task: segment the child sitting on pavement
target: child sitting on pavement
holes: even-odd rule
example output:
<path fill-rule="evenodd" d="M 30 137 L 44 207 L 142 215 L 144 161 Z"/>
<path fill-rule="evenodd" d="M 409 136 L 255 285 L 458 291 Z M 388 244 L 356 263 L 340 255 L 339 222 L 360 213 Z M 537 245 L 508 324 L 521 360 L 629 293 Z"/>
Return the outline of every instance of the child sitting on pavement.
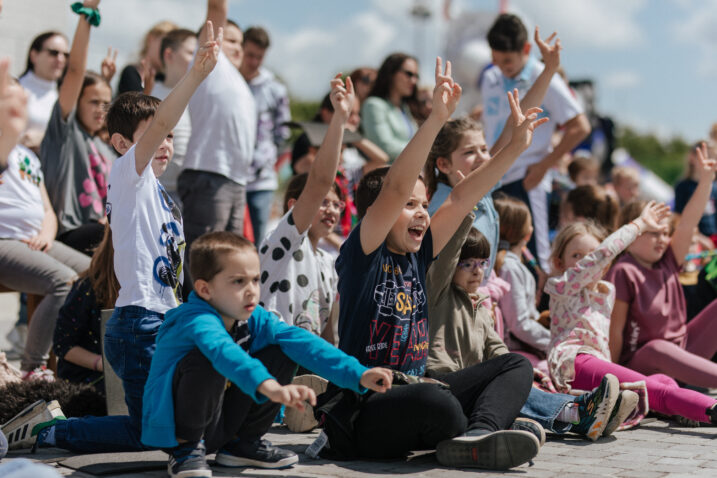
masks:
<path fill-rule="evenodd" d="M 312 370 L 337 384 L 363 394 L 367 388 L 382 393 L 390 388 L 392 377 L 389 370 L 379 368 L 369 369 L 320 338 L 301 328 L 288 325 L 258 305 L 260 268 L 258 255 L 252 243 L 230 232 L 218 231 L 203 235 L 193 243 L 190 253 L 194 291 L 190 294 L 188 302 L 169 312 L 157 338 L 157 346 L 145 389 L 142 438 L 146 445 L 165 448 L 169 454 L 168 472 L 170 476 L 213 476 L 205 458 L 205 452 L 217 452 L 216 463 L 230 467 L 251 466 L 267 468 L 285 468 L 299 461 L 295 452 L 278 449 L 260 438 L 269 430 L 281 404 L 302 409 L 304 399 L 313 405 L 317 401 L 312 389 L 301 385 L 288 385 L 298 364 Z"/>
<path fill-rule="evenodd" d="M 390 168 L 373 170 L 362 179 L 356 195 L 358 213 L 362 219 L 342 247 L 337 263 L 340 298 L 339 347 L 368 366 L 388 366 L 403 374 L 416 376 L 408 382 L 423 380 L 428 352 L 428 322 L 425 292 L 425 270 L 453 235 L 462 220 L 530 143 L 534 128 L 547 120 L 535 120 L 540 109 L 530 109 L 523 116 L 516 96 L 508 94 L 513 112 L 514 130 L 511 141 L 493 160 L 472 172 L 452 190 L 448 199 L 431 220 L 426 210 L 428 203 L 424 184 L 418 177 L 436 135 L 455 109 L 461 94 L 461 87 L 454 83 L 447 62 L 445 74 L 438 57 L 432 113 Z M 532 369 L 528 361 L 516 354 L 507 354 L 487 363 L 477 364 L 463 371 L 440 377 L 444 384 L 416 383 L 394 388 L 385 394 L 360 397 L 331 389 L 324 394 L 318 416 L 331 417 L 325 423 L 326 453 L 338 457 L 386 458 L 400 456 L 412 450 L 437 448 L 438 461 L 448 467 L 472 466 L 495 469 L 508 469 L 532 459 L 539 451 L 539 440 L 529 432 L 505 429 L 512 424 L 529 392 L 532 381 Z M 353 430 L 346 441 L 340 430 Z"/>

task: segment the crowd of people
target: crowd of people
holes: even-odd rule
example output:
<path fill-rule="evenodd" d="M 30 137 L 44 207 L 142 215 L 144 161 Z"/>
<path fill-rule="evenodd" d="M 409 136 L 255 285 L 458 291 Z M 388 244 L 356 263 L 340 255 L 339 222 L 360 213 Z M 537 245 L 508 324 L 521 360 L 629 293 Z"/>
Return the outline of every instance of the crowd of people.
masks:
<path fill-rule="evenodd" d="M 536 458 L 547 433 L 580 435 L 592 441 L 637 424 L 649 411 L 695 423 L 717 424 L 717 402 L 701 391 L 717 386 L 717 337 L 710 332 L 717 317 L 716 135 L 691 147 L 685 179 L 676 186 L 675 210 L 642 197 L 638 171 L 620 165 L 603 178 L 601 165 L 578 146 L 590 133 L 590 124 L 575 96 L 559 74 L 562 44 L 554 33 L 544 40 L 536 27 L 533 46 L 520 17 L 499 14 L 487 35 L 493 61 L 481 74 L 482 117 L 452 118 L 463 92 L 453 79 L 450 64 L 437 57 L 433 90 L 419 89 L 418 59 L 402 52 L 389 55 L 378 68 L 361 66 L 349 75 L 335 75 L 313 121 L 291 123 L 288 88 L 262 64 L 271 40 L 264 27 L 242 28 L 228 17 L 227 0 L 207 0 L 207 19 L 198 33 L 164 21 L 147 32 L 139 61 L 122 69 L 117 92 L 111 89 L 116 53 L 110 48 L 98 74 L 87 69 L 91 29 L 100 24 L 99 0 L 73 4 L 79 20 L 71 42 L 59 32 L 40 33 L 30 45 L 25 74 L 13 80 L 7 58 L 0 61 L 0 286 L 41 297 L 28 322 L 19 371 L 0 374 L 0 382 L 77 382 L 105 394 L 104 363 L 122 380 L 127 415 L 66 417 L 52 395 L 31 403 L 1 427 L 0 454 L 9 449 L 57 447 L 77 453 L 165 450 L 170 477 L 213 476 L 205 455 L 216 452 L 216 464 L 229 467 L 290 468 L 299 457 L 261 438 L 276 421 L 294 431 L 323 430 L 305 454 L 334 460 L 398 458 L 414 450 L 433 450 L 442 466 L 508 470 Z M 56 377 L 47 367 L 51 349 L 57 357 Z M 280 184 L 281 169 L 292 172 L 287 184 Z M 292 125 L 303 130 L 290 144 Z M 113 310 L 103 328 L 101 310 Z"/>

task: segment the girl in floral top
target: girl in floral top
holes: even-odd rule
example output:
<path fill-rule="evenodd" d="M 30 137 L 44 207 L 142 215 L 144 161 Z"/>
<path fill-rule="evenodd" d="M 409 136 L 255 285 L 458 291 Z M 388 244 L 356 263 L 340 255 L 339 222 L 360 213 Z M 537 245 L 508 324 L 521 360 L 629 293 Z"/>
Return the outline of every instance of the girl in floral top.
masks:
<path fill-rule="evenodd" d="M 551 259 L 554 270 L 560 275 L 549 280 L 544 290 L 550 295 L 551 339 L 548 361 L 551 376 L 558 388 L 565 392 L 573 388 L 589 390 L 598 385 L 605 374 L 612 373 L 622 382 L 645 381 L 650 407 L 655 411 L 668 415 L 679 415 L 698 422 L 717 423 L 716 401 L 700 393 L 680 388 L 674 380 L 662 374 L 646 376 L 611 362 L 608 343 L 609 321 L 615 298 L 615 286 L 601 279 L 613 260 L 641 234 L 660 230 L 660 222 L 669 212 L 668 207 L 650 202 L 635 221 L 625 225 L 605 239 L 605 232 L 593 223 L 573 223 L 562 229 L 554 241 Z"/>

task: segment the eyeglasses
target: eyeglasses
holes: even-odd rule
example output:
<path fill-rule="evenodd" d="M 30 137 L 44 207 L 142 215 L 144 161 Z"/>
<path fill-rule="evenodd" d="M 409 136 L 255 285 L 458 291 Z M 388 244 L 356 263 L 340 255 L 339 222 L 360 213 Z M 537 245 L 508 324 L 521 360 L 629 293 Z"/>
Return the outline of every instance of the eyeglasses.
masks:
<path fill-rule="evenodd" d="M 69 53 L 67 52 L 62 51 L 54 49 L 48 49 L 46 48 L 40 51 L 46 51 L 50 56 L 55 57 L 57 57 L 61 55 L 65 58 L 69 57 Z"/>
<path fill-rule="evenodd" d="M 490 259 L 475 259 L 473 260 L 468 260 L 459 262 L 458 265 L 462 270 L 470 272 L 475 272 L 478 268 L 486 270 L 490 267 Z"/>
<path fill-rule="evenodd" d="M 420 79 L 420 75 L 418 73 L 406 70 L 401 70 L 405 75 L 409 77 L 409 79 L 414 79 L 418 80 Z"/>
<path fill-rule="evenodd" d="M 330 205 L 331 206 L 340 213 L 342 213 L 345 209 L 345 202 L 341 201 L 332 201 L 328 199 L 324 199 L 321 204 L 320 208 L 323 209 L 328 209 Z"/>

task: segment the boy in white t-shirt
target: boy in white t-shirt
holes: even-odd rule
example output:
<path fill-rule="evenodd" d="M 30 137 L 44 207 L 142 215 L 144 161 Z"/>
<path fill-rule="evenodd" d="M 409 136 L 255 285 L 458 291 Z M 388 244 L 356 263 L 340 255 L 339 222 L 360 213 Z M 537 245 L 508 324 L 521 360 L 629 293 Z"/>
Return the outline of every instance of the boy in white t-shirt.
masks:
<path fill-rule="evenodd" d="M 123 93 L 114 101 L 107 114 L 107 124 L 112 144 L 121 155 L 113 164 L 108 187 L 107 215 L 111 228 L 114 251 L 114 267 L 120 288 L 113 315 L 107 323 L 104 343 L 107 359 L 123 383 L 129 415 L 60 420 L 56 418 L 42 423 L 28 423 L 38 436 L 37 446 L 55 446 L 82 453 L 134 451 L 147 449 L 141 442 L 142 397 L 155 347 L 155 339 L 166 312 L 180 304 L 184 242 L 181 214 L 157 179 L 165 170 L 173 154 L 172 131 L 196 89 L 217 63 L 223 32 L 220 28 L 215 42 L 212 23 L 207 21 L 203 43 L 196 56 L 192 67 L 163 102 L 138 92 Z M 42 413 L 31 414 L 42 417 Z"/>
<path fill-rule="evenodd" d="M 548 205 L 547 196 L 550 179 L 548 172 L 564 154 L 568 153 L 590 133 L 589 122 L 566 84 L 558 75 L 553 75 L 540 107 L 545 112 L 541 115 L 551 119 L 548 127 L 538 129 L 531 145 L 508 170 L 502 179 L 501 190 L 507 194 L 516 197 L 529 205 L 535 233 L 528 244 L 529 249 L 538 257 L 543 270 L 549 271 L 548 258 L 550 254 L 550 245 L 548 237 Z M 486 141 L 492 149 L 498 138 L 511 113 L 505 93 L 516 88 L 523 97 L 543 70 L 543 65 L 535 58 L 530 55 L 531 47 L 526 29 L 520 18 L 512 14 L 502 14 L 496 19 L 488 33 L 488 41 L 492 54 L 492 64 L 481 73 L 479 84 L 484 107 L 482 119 Z M 562 127 L 563 134 L 559 143 L 553 148 L 550 142 L 553 133 L 558 126 Z"/>

